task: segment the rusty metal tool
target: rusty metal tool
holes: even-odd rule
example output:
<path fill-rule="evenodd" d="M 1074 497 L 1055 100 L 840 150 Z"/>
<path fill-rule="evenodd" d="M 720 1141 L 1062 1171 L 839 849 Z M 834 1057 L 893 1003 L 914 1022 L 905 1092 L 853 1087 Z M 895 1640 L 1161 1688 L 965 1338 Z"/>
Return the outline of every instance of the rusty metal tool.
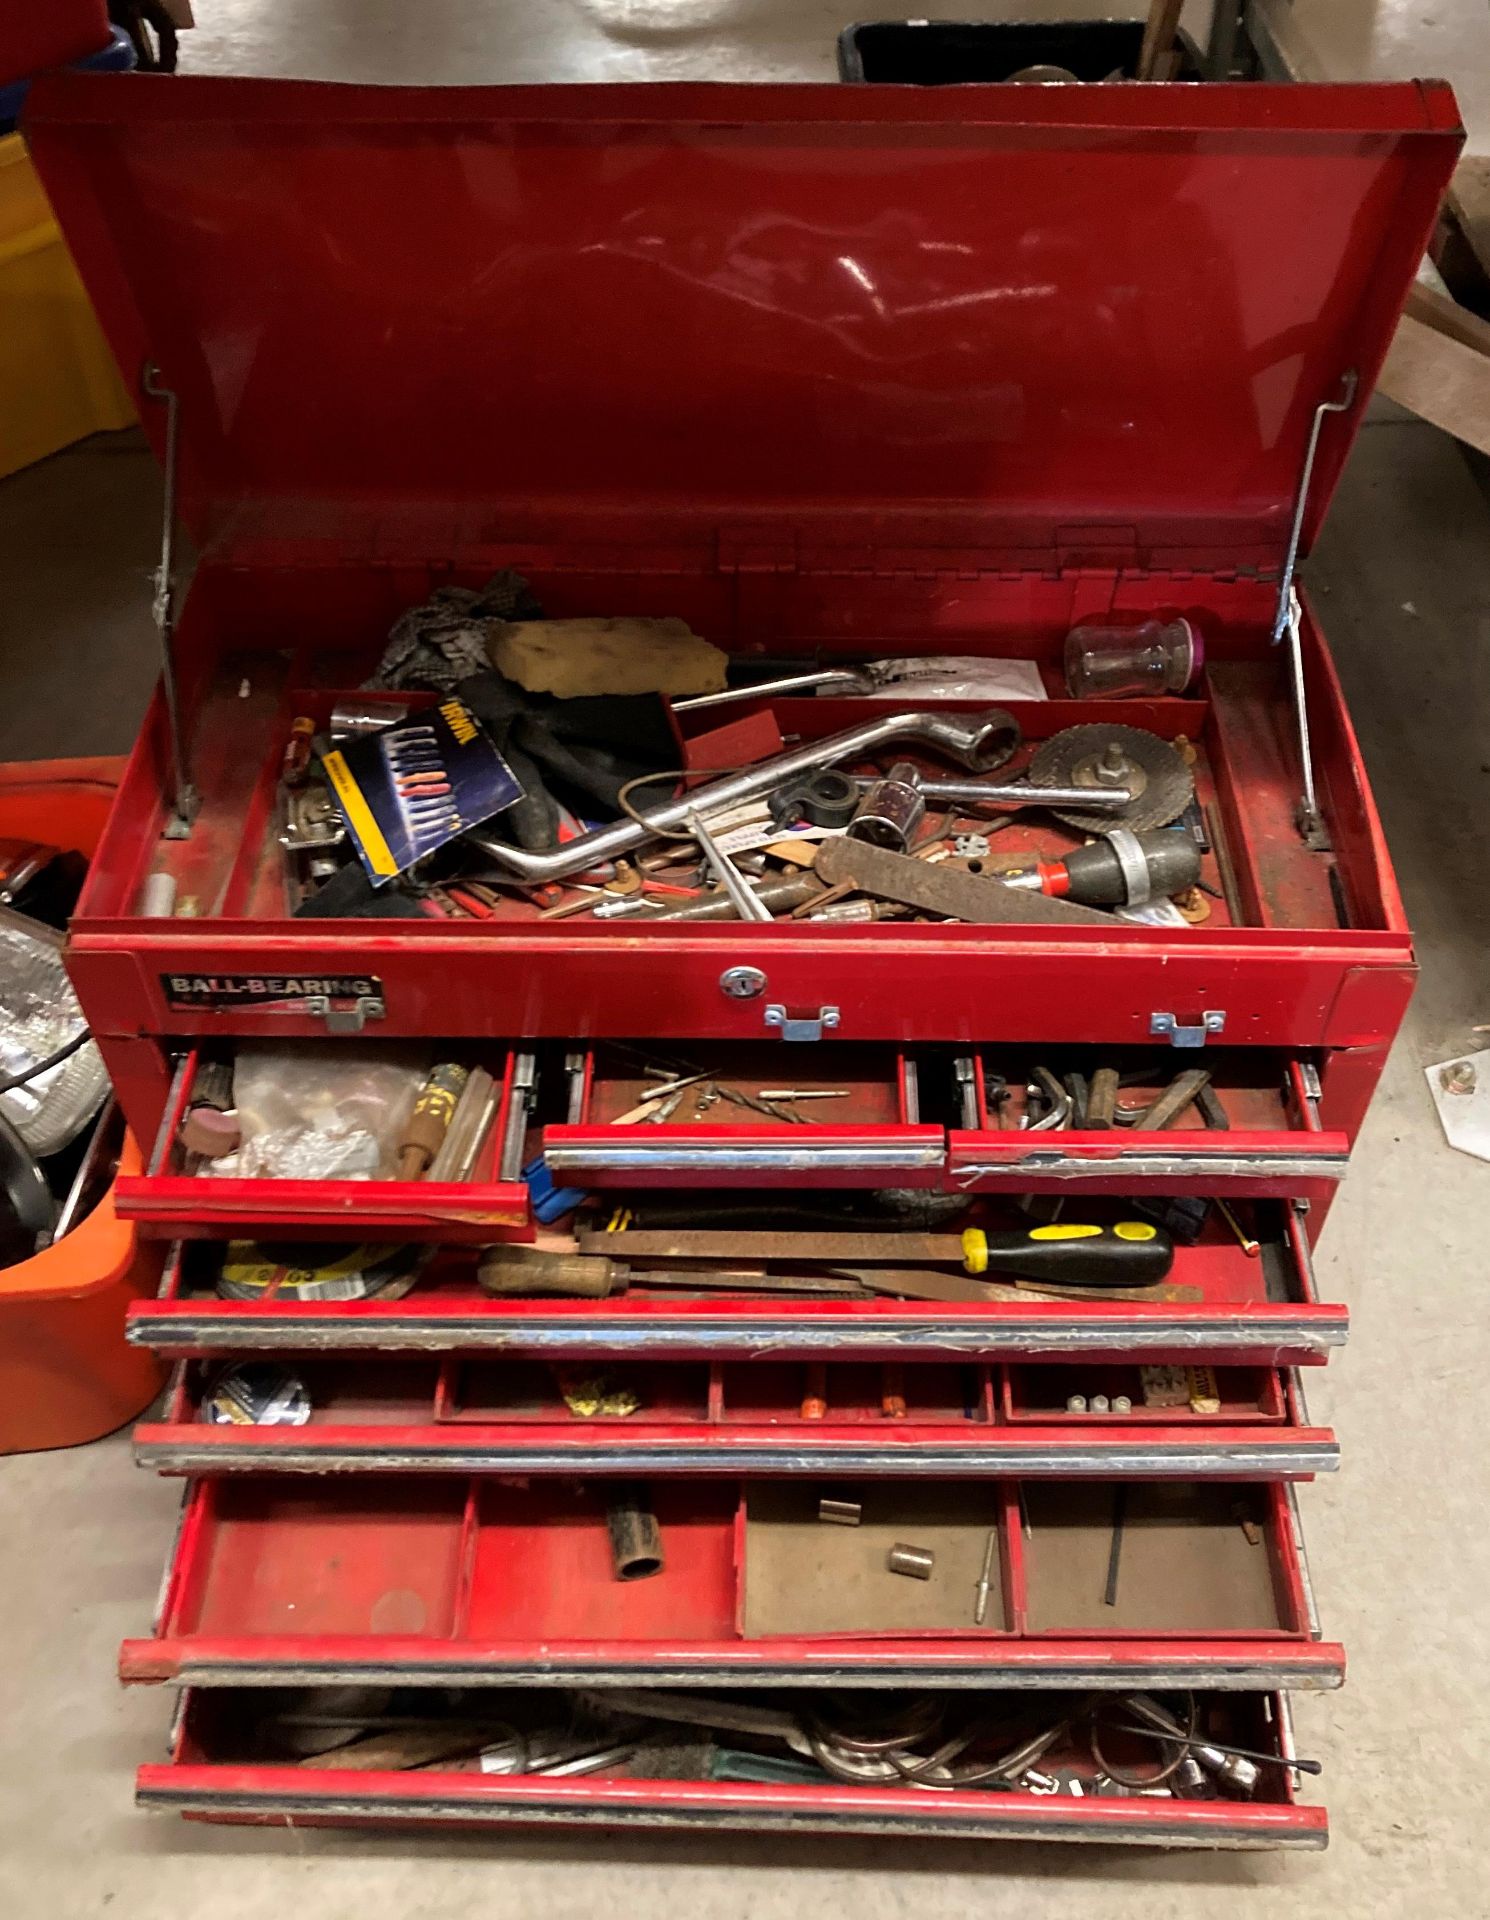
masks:
<path fill-rule="evenodd" d="M 820 844 L 815 864 L 816 875 L 830 887 L 850 882 L 868 894 L 972 924 L 1065 924 L 1113 927 L 1111 915 L 1039 893 L 1025 892 L 1004 885 L 1001 881 L 948 865 L 934 865 L 913 856 L 839 837 Z"/>
<path fill-rule="evenodd" d="M 1187 1069 L 1180 1072 L 1150 1105 L 1137 1114 L 1132 1124 L 1135 1131 L 1161 1130 L 1173 1127 L 1195 1103 L 1210 1081 L 1210 1071 L 1202 1069 Z"/>

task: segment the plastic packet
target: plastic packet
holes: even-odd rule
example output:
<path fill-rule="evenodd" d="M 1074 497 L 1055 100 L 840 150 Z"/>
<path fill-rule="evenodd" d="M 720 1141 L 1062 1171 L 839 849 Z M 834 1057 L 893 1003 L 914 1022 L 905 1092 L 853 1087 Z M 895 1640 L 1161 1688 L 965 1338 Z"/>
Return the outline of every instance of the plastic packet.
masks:
<path fill-rule="evenodd" d="M 1042 701 L 1047 697 L 1038 665 L 1031 660 L 982 658 L 977 656 L 896 657 L 876 662 L 880 669 L 890 669 L 896 677 L 864 698 L 894 700 L 913 707 L 917 698 L 993 701 L 1023 700 Z"/>
<path fill-rule="evenodd" d="M 209 1163 L 213 1177 L 370 1180 L 393 1177 L 401 1139 L 425 1075 L 426 1057 L 405 1051 L 297 1043 L 294 1047 L 246 1042 L 239 1047 L 234 1070 L 233 1098 L 244 1136 L 236 1152 Z"/>

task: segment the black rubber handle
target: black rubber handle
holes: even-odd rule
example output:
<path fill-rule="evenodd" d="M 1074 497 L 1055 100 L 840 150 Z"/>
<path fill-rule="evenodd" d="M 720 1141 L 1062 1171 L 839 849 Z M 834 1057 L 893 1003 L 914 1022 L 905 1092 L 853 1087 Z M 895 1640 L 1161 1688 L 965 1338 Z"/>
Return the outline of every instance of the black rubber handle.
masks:
<path fill-rule="evenodd" d="M 1103 1227 L 1074 1223 L 1047 1225 L 1012 1233 L 988 1235 L 975 1228 L 963 1234 L 964 1265 L 972 1274 L 1010 1274 L 1062 1286 L 1132 1288 L 1158 1284 L 1168 1276 L 1174 1262 L 1173 1240 L 1165 1230 L 1150 1223 L 1134 1220 Z"/>

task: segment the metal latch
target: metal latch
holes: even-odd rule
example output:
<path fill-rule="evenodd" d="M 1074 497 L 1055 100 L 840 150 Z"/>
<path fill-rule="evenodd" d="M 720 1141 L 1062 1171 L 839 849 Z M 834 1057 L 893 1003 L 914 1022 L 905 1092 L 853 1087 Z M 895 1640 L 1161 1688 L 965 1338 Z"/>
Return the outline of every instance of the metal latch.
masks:
<path fill-rule="evenodd" d="M 329 996 L 308 996 L 302 1005 L 307 1016 L 323 1020 L 327 1031 L 334 1034 L 360 1032 L 368 1021 L 381 1020 L 386 1016 L 386 1004 L 380 996 L 361 996 L 350 1000 L 333 1002 Z"/>
<path fill-rule="evenodd" d="M 790 1016 L 783 1004 L 773 1003 L 767 1005 L 764 1011 L 765 1026 L 778 1030 L 783 1041 L 809 1043 L 820 1041 L 825 1031 L 837 1028 L 840 1022 L 840 1009 L 835 1006 L 822 1006 L 815 1016 Z"/>
<path fill-rule="evenodd" d="M 1175 1048 L 1198 1048 L 1204 1046 L 1210 1036 L 1224 1032 L 1227 1017 L 1224 1010 L 1207 1010 L 1202 1012 L 1199 1024 L 1182 1024 L 1174 1013 L 1166 1011 L 1152 1011 L 1150 1018 L 1150 1032 L 1155 1038 L 1167 1039 Z"/>

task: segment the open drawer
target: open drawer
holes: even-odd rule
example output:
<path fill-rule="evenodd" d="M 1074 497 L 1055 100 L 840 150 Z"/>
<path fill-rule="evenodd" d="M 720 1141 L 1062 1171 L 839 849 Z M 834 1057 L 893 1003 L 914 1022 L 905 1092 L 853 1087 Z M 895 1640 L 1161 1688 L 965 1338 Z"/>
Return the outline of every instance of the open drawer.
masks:
<path fill-rule="evenodd" d="M 139 1769 L 139 1804 L 232 1823 L 643 1827 L 701 1831 L 884 1834 L 946 1838 L 1029 1838 L 1222 1848 L 1323 1848 L 1328 1835 L 1324 1809 L 1300 1804 L 1288 1761 L 1296 1757 L 1287 1699 L 1279 1693 L 1110 1695 L 1095 1703 L 1080 1695 L 841 1694 L 825 1718 L 821 1698 L 789 1689 L 688 1701 L 704 1725 L 677 1724 L 677 1696 L 637 1690 L 614 1702 L 576 1691 L 487 1690 L 476 1697 L 414 1691 L 392 1700 L 367 1690 L 360 1727 L 344 1695 L 312 1687 L 291 1691 L 189 1689 L 174 1729 L 169 1763 Z M 913 1728 L 901 1755 L 919 1758 L 945 1739 L 959 1741 L 964 1773 L 1005 1766 L 982 1783 L 923 1791 L 894 1780 L 864 1784 L 845 1775 L 890 1771 L 890 1762 L 865 1763 L 845 1742 Z M 1207 1767 L 1187 1747 L 1139 1732 L 1145 1708 L 1198 1733 Z M 1248 1763 L 1211 1742 L 1271 1758 Z M 1039 1752 L 1024 1765 L 1018 1749 Z"/>
<path fill-rule="evenodd" d="M 1342 1650 L 1319 1642 L 1291 1487 L 1248 1482 L 949 1479 L 920 1474 L 911 1479 L 654 1477 L 648 1483 L 571 1478 L 210 1477 L 190 1486 L 153 1638 L 125 1642 L 120 1666 L 125 1680 L 262 1685 L 718 1684 L 911 1685 L 1333 1687 L 1343 1675 Z M 616 1502 L 656 1517 L 651 1577 L 620 1577 L 609 1520 Z M 899 1545 L 924 1556 L 920 1578 L 892 1572 L 888 1560 Z M 854 1524 L 829 1524 L 821 1515 L 824 1498 L 855 1508 Z"/>
<path fill-rule="evenodd" d="M 1347 1308 L 1319 1300 L 1301 1209 L 1262 1201 L 1248 1214 L 1261 1242 L 1259 1256 L 1249 1258 L 1221 1220 L 1212 1221 L 1199 1243 L 1177 1247 L 1170 1280 L 1153 1300 L 1052 1297 L 1006 1289 L 985 1304 L 931 1305 L 912 1301 L 639 1292 L 604 1300 L 494 1298 L 479 1288 L 473 1255 L 454 1250 L 435 1256 L 406 1294 L 344 1301 L 224 1297 L 222 1248 L 180 1243 L 167 1258 L 157 1299 L 134 1303 L 127 1322 L 127 1339 L 165 1354 L 355 1351 L 502 1352 L 546 1359 L 611 1358 L 620 1347 L 633 1359 L 808 1356 L 897 1361 L 961 1357 L 1129 1362 L 1140 1360 L 1270 1367 L 1323 1363 L 1348 1335 Z"/>
<path fill-rule="evenodd" d="M 579 1368 L 514 1357 L 453 1356 L 405 1359 L 305 1354 L 268 1362 L 181 1364 L 160 1417 L 135 1429 L 135 1455 L 141 1463 L 169 1473 L 294 1472 L 621 1474 L 680 1472 L 713 1476 L 831 1472 L 893 1477 L 918 1470 L 947 1475 L 1245 1477 L 1299 1478 L 1336 1469 L 1339 1451 L 1332 1433 L 1311 1427 L 1295 1380 L 1274 1370 L 1056 1367 L 777 1361 L 635 1363 L 624 1357 Z M 275 1424 L 292 1402 L 296 1424 Z M 233 1417 L 209 1418 L 207 1409 L 225 1406 Z"/>
<path fill-rule="evenodd" d="M 208 1057 L 194 1046 L 179 1061 L 146 1172 L 119 1180 L 116 1209 L 148 1235 L 197 1238 L 285 1235 L 310 1240 L 484 1244 L 528 1235 L 528 1194 L 520 1176 L 532 1057 L 498 1048 L 415 1043 L 404 1050 L 423 1067 L 442 1057 L 484 1065 L 492 1076 L 494 1104 L 478 1140 L 468 1177 L 458 1179 L 228 1177 L 213 1172 L 215 1161 L 190 1153 L 180 1138 Z"/>
<path fill-rule="evenodd" d="M 1026 1049 L 982 1047 L 971 1059 L 972 1077 L 963 1085 L 963 1126 L 949 1135 L 948 1182 L 959 1190 L 1056 1194 L 1293 1196 L 1312 1183 L 1340 1181 L 1347 1169 L 1350 1141 L 1344 1132 L 1324 1129 L 1319 1118 L 1320 1080 L 1312 1063 L 1267 1049 L 1215 1048 L 1177 1050 L 1164 1045 L 1146 1050 L 1047 1049 L 1044 1056 Z M 1109 1086 L 1100 1129 L 1087 1112 L 1094 1082 L 1103 1069 L 1118 1077 L 1114 1101 Z M 1045 1076 L 1050 1092 L 1039 1107 L 1040 1123 L 1031 1127 L 1026 1090 L 1033 1072 Z M 1173 1095 L 1176 1105 L 1202 1070 L 1210 1078 L 1169 1124 L 1162 1102 Z"/>
<path fill-rule="evenodd" d="M 636 1047 L 592 1049 L 574 1059 L 570 1109 L 575 1123 L 549 1126 L 543 1131 L 543 1158 L 561 1185 L 605 1187 L 868 1187 L 941 1185 L 946 1171 L 947 1137 L 943 1124 L 922 1125 L 916 1062 L 891 1046 L 796 1047 L 762 1044 L 692 1047 L 674 1095 Z"/>

